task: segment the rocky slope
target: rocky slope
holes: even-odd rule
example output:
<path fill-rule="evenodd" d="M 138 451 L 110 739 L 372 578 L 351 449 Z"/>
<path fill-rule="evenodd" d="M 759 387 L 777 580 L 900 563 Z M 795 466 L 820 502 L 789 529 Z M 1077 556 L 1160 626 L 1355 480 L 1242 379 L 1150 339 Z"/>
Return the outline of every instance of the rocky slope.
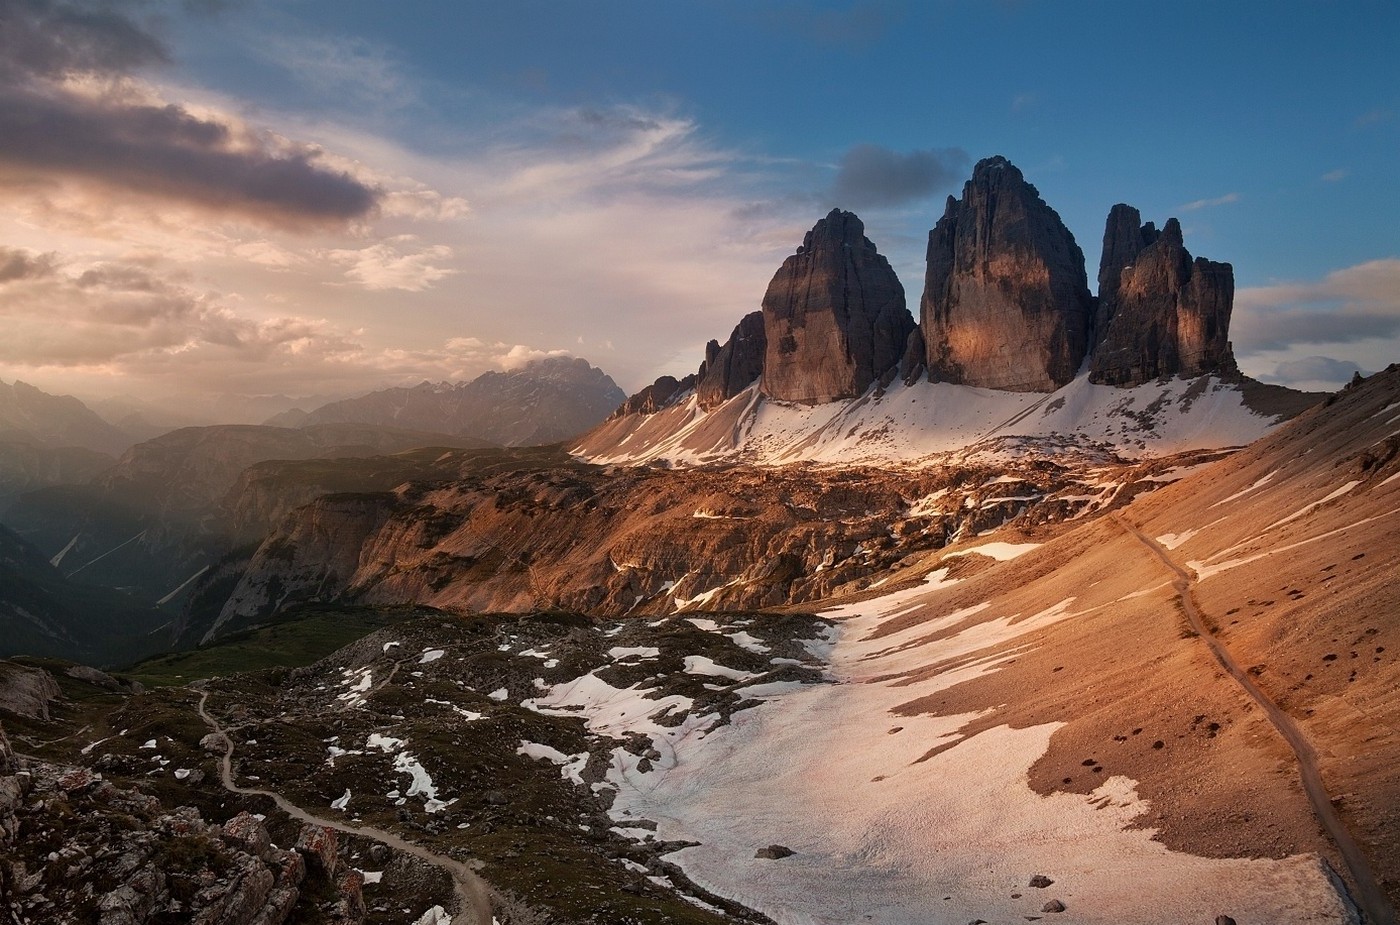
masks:
<path fill-rule="evenodd" d="M 905 306 L 904 291 L 888 262 L 864 234 L 864 224 L 852 213 L 833 210 L 807 233 L 796 253 L 786 259 L 771 281 L 762 301 L 765 351 L 762 367 L 762 394 L 778 400 L 817 404 L 858 397 L 881 376 L 897 367 L 914 322 Z"/>
<path fill-rule="evenodd" d="M 930 233 L 924 294 L 921 301 L 921 328 L 929 377 L 933 380 L 1014 391 L 1054 391 L 1074 378 L 1086 353 L 1094 306 L 1087 285 L 1083 253 L 1055 211 L 1041 201 L 1038 192 L 1006 158 L 994 157 L 978 162 L 960 200 L 949 197 L 945 212 Z"/>
<path fill-rule="evenodd" d="M 415 387 L 384 389 L 361 397 L 330 403 L 307 413 L 288 413 L 269 419 L 269 424 L 302 427 L 323 424 L 368 424 L 463 435 L 491 444 L 508 446 L 541 445 L 568 439 L 596 425 L 627 398 L 608 375 L 581 358 L 551 357 L 532 361 L 509 372 L 488 372 L 465 383 L 423 383 Z"/>
<path fill-rule="evenodd" d="M 169 618 L 147 603 L 116 590 L 83 584 L 69 579 L 32 546 L 4 527 L 0 527 L 0 658 L 20 654 L 67 657 L 102 664 L 127 661 L 161 646 L 150 635 Z"/>
<path fill-rule="evenodd" d="M 555 608 L 616 617 L 773 606 L 819 600 L 889 579 L 912 555 L 1009 522 L 1031 527 L 1092 516 L 1174 479 L 1211 453 L 1140 463 L 1117 463 L 1098 458 L 1071 461 L 984 462 L 913 471 L 861 467 L 707 468 L 672 471 L 642 467 L 604 469 L 560 462 L 546 468 L 475 471 L 461 465 L 455 477 L 407 483 L 392 492 L 322 496 L 288 516 L 251 559 L 205 637 L 206 641 L 259 620 L 293 602 L 322 598 L 367 602 L 413 601 L 462 610 L 486 611 Z"/>

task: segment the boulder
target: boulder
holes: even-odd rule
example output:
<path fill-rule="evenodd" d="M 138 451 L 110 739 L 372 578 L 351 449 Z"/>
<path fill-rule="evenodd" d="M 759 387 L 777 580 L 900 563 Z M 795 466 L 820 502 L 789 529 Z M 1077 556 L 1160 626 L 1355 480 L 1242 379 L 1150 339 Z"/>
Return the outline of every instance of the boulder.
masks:
<path fill-rule="evenodd" d="M 864 234 L 864 225 L 854 213 L 833 210 L 809 231 L 795 254 L 787 258 L 772 279 L 762 302 L 765 342 L 761 389 L 766 396 L 779 400 L 816 404 L 859 396 L 900 361 L 914 322 L 906 307 L 904 290 L 888 262 Z"/>
<path fill-rule="evenodd" d="M 113 691 L 119 690 L 121 686 L 119 682 L 110 675 L 97 669 L 84 665 L 75 665 L 65 669 L 65 675 Z"/>
<path fill-rule="evenodd" d="M 335 830 L 323 826 L 307 824 L 302 826 L 294 849 L 305 857 L 308 870 L 322 877 L 329 877 L 334 874 L 338 851 L 337 836 Z"/>
<path fill-rule="evenodd" d="M 1069 230 L 1012 163 L 999 156 L 979 161 L 959 200 L 949 196 L 944 213 L 930 233 L 925 287 L 921 303 L 921 326 L 929 379 L 1013 391 L 1052 391 L 1074 378 L 1086 354 L 1093 309 L 1082 253 Z"/>
<path fill-rule="evenodd" d="M 706 347 L 706 358 L 697 376 L 696 390 L 699 406 L 706 410 L 716 407 L 746 389 L 762 374 L 766 347 L 765 324 L 762 312 L 753 312 L 743 318 L 722 347 L 712 339 Z"/>
<path fill-rule="evenodd" d="M 5 710 L 33 719 L 49 720 L 49 702 L 61 696 L 61 691 L 56 681 L 47 671 L 10 662 L 0 662 L 0 710 Z"/>
<path fill-rule="evenodd" d="M 1172 217 L 1158 234 L 1149 222 L 1133 234 L 1130 229 L 1138 220 L 1137 210 L 1119 204 L 1109 214 L 1100 273 L 1100 303 L 1090 377 L 1092 382 L 1129 387 L 1168 376 L 1192 377 L 1208 373 L 1237 374 L 1228 334 L 1234 287 L 1232 266 L 1191 256 L 1184 246 L 1180 224 Z"/>

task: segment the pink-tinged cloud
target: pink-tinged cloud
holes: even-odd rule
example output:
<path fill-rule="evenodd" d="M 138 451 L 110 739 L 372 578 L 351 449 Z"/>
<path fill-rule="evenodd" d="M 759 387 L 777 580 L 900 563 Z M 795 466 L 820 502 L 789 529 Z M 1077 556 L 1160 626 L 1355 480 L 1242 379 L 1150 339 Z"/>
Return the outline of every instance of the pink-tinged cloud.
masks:
<path fill-rule="evenodd" d="M 68 181 L 92 185 L 111 195 L 151 196 L 288 228 L 342 224 L 373 214 L 383 191 L 324 162 L 320 150 L 252 130 L 232 119 L 195 114 L 180 105 L 153 99 L 127 78 L 134 69 L 165 60 L 164 49 L 154 37 L 110 7 L 94 10 L 59 3 L 7 1 L 0 9 L 0 188 Z"/>

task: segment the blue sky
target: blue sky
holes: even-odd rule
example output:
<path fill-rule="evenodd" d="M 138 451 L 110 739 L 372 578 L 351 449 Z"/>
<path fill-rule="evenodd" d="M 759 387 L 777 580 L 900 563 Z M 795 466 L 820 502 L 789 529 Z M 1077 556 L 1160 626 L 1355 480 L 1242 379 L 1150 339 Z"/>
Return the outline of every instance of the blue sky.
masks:
<path fill-rule="evenodd" d="M 627 389 L 697 366 L 703 345 L 757 306 L 769 275 L 830 206 L 856 210 L 898 271 L 916 317 L 927 233 L 979 158 L 1001 153 L 1017 164 L 1078 238 L 1094 279 L 1104 219 L 1114 202 L 1129 202 L 1158 223 L 1180 216 L 1192 253 L 1234 264 L 1238 291 L 1233 339 L 1246 373 L 1301 385 L 1331 385 L 1400 358 L 1400 183 L 1400 5 L 1392 3 L 688 2 L 347 3 L 319 1 L 86 5 L 43 0 L 0 0 L 2 15 L 33 23 L 37 51 L 3 74 L 17 102 L 71 119 L 76 148 L 173 110 L 187 121 L 147 131 L 126 170 L 67 151 L 58 129 L 0 165 L 0 270 L 8 258 L 24 291 L 0 295 L 14 335 L 0 353 L 0 375 L 79 394 L 197 392 L 343 394 L 391 383 L 468 376 L 552 352 L 575 352 L 605 368 Z M 66 28 L 90 42 L 43 45 Z M 50 62 L 75 47 L 83 54 L 60 70 Z"/>

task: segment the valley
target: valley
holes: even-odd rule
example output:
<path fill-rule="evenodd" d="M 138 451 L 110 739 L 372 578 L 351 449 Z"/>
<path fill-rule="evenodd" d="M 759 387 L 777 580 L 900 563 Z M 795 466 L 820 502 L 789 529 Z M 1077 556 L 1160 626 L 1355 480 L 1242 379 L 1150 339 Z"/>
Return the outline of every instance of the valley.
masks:
<path fill-rule="evenodd" d="M 1009 160 L 985 158 L 930 232 L 927 277 L 916 323 L 895 273 L 852 212 L 830 211 L 781 264 L 761 302 L 690 376 L 664 376 L 627 399 L 587 361 L 548 358 L 514 374 L 383 391 L 261 424 L 184 428 L 140 443 L 84 481 L 17 488 L 0 533 L 6 660 L 0 662 L 0 901 L 15 923 L 358 923 L 911 925 L 1048 921 L 1095 923 L 1393 923 L 1400 892 L 1399 549 L 1400 367 L 1392 366 L 1325 396 L 1257 382 L 1238 371 L 1229 338 L 1232 266 L 1190 255 L 1176 218 L 1159 229 L 1122 203 L 1108 213 L 1096 296 L 1074 237 Z M 564 416 L 548 396 L 583 390 Z"/>

